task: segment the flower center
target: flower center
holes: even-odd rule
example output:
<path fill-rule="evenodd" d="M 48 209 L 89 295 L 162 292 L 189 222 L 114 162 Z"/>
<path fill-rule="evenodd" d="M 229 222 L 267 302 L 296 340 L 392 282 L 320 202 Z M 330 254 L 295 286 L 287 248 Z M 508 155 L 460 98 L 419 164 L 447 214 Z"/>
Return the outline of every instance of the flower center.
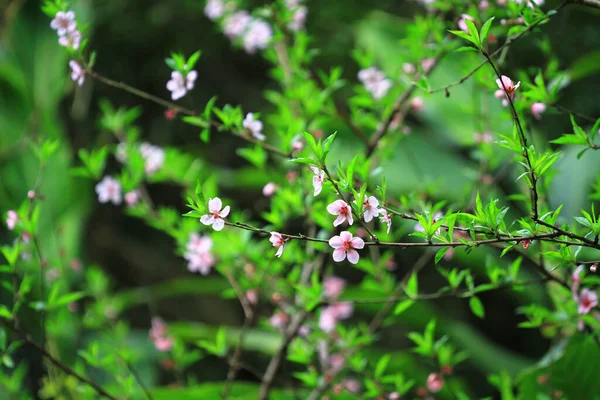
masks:
<path fill-rule="evenodd" d="M 343 249 L 346 251 L 350 250 L 351 248 L 352 250 L 352 246 L 351 241 L 345 241 L 343 244 Z"/>
<path fill-rule="evenodd" d="M 345 206 L 340 207 L 340 214 L 348 214 L 348 207 L 344 205 Z"/>

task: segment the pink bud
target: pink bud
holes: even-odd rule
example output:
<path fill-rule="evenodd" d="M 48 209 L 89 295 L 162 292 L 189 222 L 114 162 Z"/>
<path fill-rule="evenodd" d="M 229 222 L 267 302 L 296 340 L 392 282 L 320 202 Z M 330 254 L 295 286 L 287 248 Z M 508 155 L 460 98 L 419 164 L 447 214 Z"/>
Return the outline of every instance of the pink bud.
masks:
<path fill-rule="evenodd" d="M 29 190 L 27 194 L 27 197 L 31 200 L 33 200 L 35 197 L 35 192 L 33 190 Z"/>
<path fill-rule="evenodd" d="M 262 191 L 264 196 L 269 197 L 273 195 L 276 191 L 277 187 L 274 182 L 269 182 L 264 186 Z"/>
<path fill-rule="evenodd" d="M 440 391 L 443 387 L 444 385 L 444 379 L 442 375 L 438 373 L 432 373 L 428 376 L 427 381 L 427 389 L 432 393 L 436 393 Z"/>
<path fill-rule="evenodd" d="M 418 97 L 414 97 L 411 101 L 410 106 L 413 112 L 419 112 L 423 111 L 424 107 L 424 102 L 422 98 L 417 96 Z"/>
<path fill-rule="evenodd" d="M 534 117 L 538 120 L 542 119 L 541 118 L 541 114 L 545 112 L 546 108 L 546 104 L 539 102 L 534 102 L 531 106 L 531 112 Z"/>

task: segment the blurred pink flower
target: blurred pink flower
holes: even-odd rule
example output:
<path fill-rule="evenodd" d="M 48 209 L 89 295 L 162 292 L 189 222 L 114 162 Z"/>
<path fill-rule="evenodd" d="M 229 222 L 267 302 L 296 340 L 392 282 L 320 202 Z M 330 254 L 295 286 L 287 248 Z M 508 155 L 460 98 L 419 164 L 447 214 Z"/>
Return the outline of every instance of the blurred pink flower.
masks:
<path fill-rule="evenodd" d="M 328 298 L 334 300 L 338 298 L 344 290 L 346 283 L 344 279 L 334 276 L 329 276 L 323 279 L 323 283 L 324 295 Z"/>
<path fill-rule="evenodd" d="M 471 20 L 469 21 L 475 22 L 475 19 L 471 16 L 467 14 L 462 14 L 460 20 L 459 18 L 458 25 L 459 29 L 467 33 L 468 33 L 468 27 L 466 23 L 466 20 Z"/>
<path fill-rule="evenodd" d="M 416 68 L 413 64 L 409 63 L 403 63 L 403 64 L 402 68 L 404 73 L 410 75 L 414 74 L 416 72 Z"/>
<path fill-rule="evenodd" d="M 598 296 L 596 292 L 586 288 L 582 290 L 577 300 L 578 302 L 578 313 L 582 315 L 588 314 L 591 310 L 598 305 Z"/>
<path fill-rule="evenodd" d="M 436 62 L 435 58 L 426 58 L 421 61 L 421 66 L 424 72 L 428 72 L 432 69 Z"/>
<path fill-rule="evenodd" d="M 56 30 L 59 36 L 63 36 L 68 33 L 76 30 L 76 26 L 75 13 L 72 11 L 58 11 L 55 16 L 55 18 L 51 21 L 50 25 L 52 29 Z"/>
<path fill-rule="evenodd" d="M 333 224 L 336 227 L 340 225 L 347 220 L 349 225 L 353 224 L 352 210 L 350 206 L 346 202 L 342 200 L 336 200 L 327 206 L 327 211 L 332 215 L 337 215 L 337 217 Z"/>
<path fill-rule="evenodd" d="M 85 73 L 84 69 L 80 66 L 80 64 L 73 60 L 72 59 L 69 63 L 69 67 L 71 68 L 71 77 L 73 81 L 77 82 L 78 85 L 81 86 L 83 85 L 85 78 Z"/>
<path fill-rule="evenodd" d="M 319 328 L 325 332 L 330 332 L 334 330 L 336 325 L 338 321 L 349 318 L 352 315 L 353 309 L 352 303 L 348 302 L 336 302 L 324 308 L 321 312 L 319 320 Z"/>
<path fill-rule="evenodd" d="M 302 6 L 296 9 L 289 24 L 288 23 L 288 28 L 293 31 L 298 31 L 303 29 L 305 25 L 308 11 L 307 7 Z"/>
<path fill-rule="evenodd" d="M 260 120 L 255 119 L 253 113 L 248 113 L 245 118 L 243 122 L 243 127 L 249 130 L 253 136 L 257 139 L 262 141 L 266 138 L 264 134 L 262 134 L 263 124 Z"/>
<path fill-rule="evenodd" d="M 384 73 L 375 67 L 370 67 L 359 71 L 358 78 L 363 84 L 366 89 L 376 100 L 380 99 L 385 96 L 388 91 L 392 85 L 392 80 L 386 79 Z"/>
<path fill-rule="evenodd" d="M 82 35 L 80 31 L 76 30 L 65 33 L 67 34 L 59 37 L 58 41 L 59 45 L 75 50 L 79 49 L 80 44 Z"/>
<path fill-rule="evenodd" d="M 412 99 L 410 103 L 410 106 L 413 112 L 418 112 L 416 113 L 423 111 L 425 106 L 424 103 L 423 98 L 419 96 L 417 96 Z"/>
<path fill-rule="evenodd" d="M 171 79 L 167 82 L 166 87 L 171 93 L 172 100 L 177 100 L 185 96 L 189 90 L 193 90 L 197 76 L 197 72 L 194 70 L 188 72 L 185 76 L 179 71 L 172 71 L 171 75 Z"/>
<path fill-rule="evenodd" d="M 9 230 L 13 230 L 16 226 L 19 220 L 19 218 L 17 212 L 13 210 L 8 210 L 7 215 L 6 223 Z"/>
<path fill-rule="evenodd" d="M 339 236 L 333 236 L 329 241 L 329 245 L 334 248 L 333 257 L 334 261 L 340 262 L 347 258 L 350 263 L 357 264 L 359 260 L 359 253 L 354 249 L 362 249 L 364 246 L 364 240 L 358 237 L 353 237 L 351 233 L 347 231 L 342 231 Z"/>
<path fill-rule="evenodd" d="M 277 188 L 276 184 L 273 182 L 269 182 L 263 187 L 262 192 L 264 196 L 269 197 L 273 195 L 276 192 Z"/>
<path fill-rule="evenodd" d="M 125 194 L 124 198 L 127 205 L 131 207 L 135 206 L 139 200 L 140 196 L 139 191 L 136 189 L 133 190 Z"/>
<path fill-rule="evenodd" d="M 277 312 L 269 319 L 269 323 L 272 327 L 277 329 L 283 332 L 289 320 L 289 316 L 286 313 L 282 312 Z"/>
<path fill-rule="evenodd" d="M 432 393 L 436 393 L 440 391 L 443 387 L 444 385 L 444 379 L 442 375 L 438 373 L 432 373 L 428 376 L 427 381 L 427 389 Z"/>
<path fill-rule="evenodd" d="M 193 272 L 198 272 L 204 275 L 209 274 L 211 269 L 214 264 L 214 259 L 210 251 L 211 251 L 213 243 L 211 237 L 201 236 L 196 233 L 192 233 L 189 238 L 186 247 L 187 251 L 184 253 L 184 257 L 188 262 L 188 271 Z"/>
<path fill-rule="evenodd" d="M 204 13 L 209 19 L 214 20 L 221 17 L 223 15 L 224 11 L 224 7 L 223 0 L 208 0 L 204 9 Z"/>
<path fill-rule="evenodd" d="M 252 18 L 246 10 L 242 10 L 237 12 L 225 19 L 224 28 L 224 33 L 231 39 L 237 38 L 242 35 L 252 20 Z"/>
<path fill-rule="evenodd" d="M 262 20 L 258 19 L 253 21 L 249 24 L 248 28 L 244 35 L 244 48 L 249 54 L 253 54 L 257 50 L 266 49 L 272 38 L 273 34 L 272 29 L 268 23 Z"/>
<path fill-rule="evenodd" d="M 165 160 L 165 151 L 158 146 L 145 142 L 140 145 L 140 152 L 144 161 L 144 169 L 146 174 L 150 176 L 162 168 Z"/>
<path fill-rule="evenodd" d="M 122 200 L 121 186 L 119 182 L 110 176 L 105 176 L 101 182 L 96 185 L 95 190 L 98 195 L 98 199 L 100 203 L 106 203 L 111 202 L 116 205 L 120 204 Z"/>
<path fill-rule="evenodd" d="M 534 102 L 531 106 L 531 112 L 534 117 L 538 120 L 542 119 L 541 118 L 541 116 L 546 110 L 546 106 L 544 103 L 540 102 Z"/>
<path fill-rule="evenodd" d="M 214 230 L 219 231 L 223 229 L 225 223 L 223 218 L 227 217 L 230 211 L 230 206 L 227 206 L 222 209 L 222 202 L 220 198 L 216 197 L 214 199 L 210 198 L 208 204 L 209 214 L 206 214 L 201 217 L 200 220 L 204 225 L 212 225 Z"/>

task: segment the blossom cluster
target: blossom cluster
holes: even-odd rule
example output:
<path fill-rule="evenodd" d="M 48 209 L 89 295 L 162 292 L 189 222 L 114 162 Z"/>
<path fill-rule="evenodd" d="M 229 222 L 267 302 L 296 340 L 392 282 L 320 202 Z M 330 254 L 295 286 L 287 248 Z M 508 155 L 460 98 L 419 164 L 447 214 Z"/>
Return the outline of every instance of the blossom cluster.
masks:
<path fill-rule="evenodd" d="M 391 87 L 393 82 L 389 79 L 387 79 L 382 71 L 375 67 L 370 67 L 359 71 L 358 75 L 358 79 L 362 82 L 367 91 L 377 100 L 383 98 Z"/>
<path fill-rule="evenodd" d="M 77 28 L 77 24 L 74 11 L 58 11 L 50 24 L 52 29 L 56 30 L 58 37 L 58 43 L 62 46 L 75 50 L 79 49 L 82 37 L 81 33 Z"/>
<path fill-rule="evenodd" d="M 144 170 L 147 176 L 151 176 L 163 167 L 165 160 L 165 151 L 160 147 L 146 142 L 142 142 L 139 147 L 139 151 L 144 161 Z M 115 155 L 118 161 L 122 163 L 127 163 L 127 143 L 122 142 L 117 146 L 117 150 Z"/>
<path fill-rule="evenodd" d="M 173 345 L 173 339 L 168 335 L 167 330 L 167 325 L 162 319 L 158 317 L 154 317 L 152 320 L 152 326 L 149 332 L 149 336 L 153 342 L 155 347 L 159 351 L 164 352 L 172 350 Z"/>
<path fill-rule="evenodd" d="M 571 290 L 573 297 L 577 304 L 577 311 L 579 315 L 584 315 L 589 314 L 592 309 L 598 306 L 598 296 L 596 292 L 587 288 L 579 289 L 582 282 L 582 278 L 581 275 L 584 269 L 584 265 L 579 265 L 574 271 L 571 276 Z M 584 326 L 584 322 L 581 318 L 578 322 L 578 326 L 579 330 L 583 330 Z M 596 316 L 600 318 L 600 315 Z"/>
<path fill-rule="evenodd" d="M 212 20 L 223 19 L 223 30 L 226 36 L 233 40 L 241 38 L 244 48 L 248 53 L 252 54 L 259 50 L 266 49 L 273 37 L 273 31 L 269 23 L 259 18 L 253 18 L 247 10 L 236 10 L 233 2 L 224 4 L 223 0 L 208 0 L 204 10 L 206 16 Z M 297 24 L 303 23 L 302 13 L 299 14 Z"/>
<path fill-rule="evenodd" d="M 177 100 L 185 96 L 187 92 L 193 89 L 198 75 L 194 69 L 185 73 L 178 71 L 172 71 L 171 75 L 171 79 L 167 82 L 166 87 L 171 93 L 172 100 Z M 183 67 L 187 70 L 187 65 Z"/>
<path fill-rule="evenodd" d="M 349 318 L 352 314 L 353 310 L 353 306 L 351 302 L 335 302 L 322 309 L 319 319 L 319 328 L 325 332 L 332 332 L 339 321 Z M 337 300 L 345 288 L 346 282 L 341 278 L 334 276 L 330 276 L 323 279 L 323 285 L 324 297 L 331 301 L 332 300 Z"/>

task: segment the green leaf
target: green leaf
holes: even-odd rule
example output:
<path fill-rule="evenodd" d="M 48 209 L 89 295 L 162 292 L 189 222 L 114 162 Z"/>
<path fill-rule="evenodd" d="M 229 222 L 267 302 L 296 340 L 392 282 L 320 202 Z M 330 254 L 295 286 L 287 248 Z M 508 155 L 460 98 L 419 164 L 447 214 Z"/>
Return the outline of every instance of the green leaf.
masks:
<path fill-rule="evenodd" d="M 8 308 L 8 307 L 4 305 L 0 305 L 0 317 L 8 319 L 12 319 L 13 318 L 12 314 Z"/>
<path fill-rule="evenodd" d="M 394 310 L 394 315 L 398 315 L 409 309 L 415 302 L 414 300 L 405 300 L 397 304 Z"/>
<path fill-rule="evenodd" d="M 482 27 L 480 33 L 480 39 L 482 43 L 485 43 L 487 36 L 493 20 L 494 20 L 495 17 L 492 17 L 486 21 Z"/>
<path fill-rule="evenodd" d="M 445 247 L 440 248 L 437 252 L 435 256 L 435 264 L 439 264 L 438 263 L 450 248 L 449 246 L 445 246 Z"/>
<path fill-rule="evenodd" d="M 484 306 L 483 305 L 479 298 L 475 296 L 472 296 L 469 301 L 469 305 L 473 314 L 480 318 L 484 318 L 485 314 Z"/>

